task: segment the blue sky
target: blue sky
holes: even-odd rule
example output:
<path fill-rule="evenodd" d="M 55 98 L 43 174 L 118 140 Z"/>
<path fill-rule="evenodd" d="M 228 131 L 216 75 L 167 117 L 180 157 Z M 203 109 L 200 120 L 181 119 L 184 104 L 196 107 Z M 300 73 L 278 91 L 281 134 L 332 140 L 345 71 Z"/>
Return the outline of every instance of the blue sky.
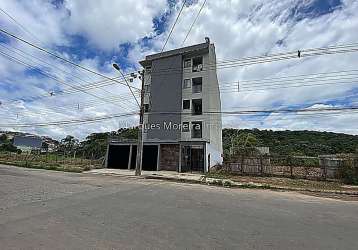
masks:
<path fill-rule="evenodd" d="M 159 52 L 183 2 L 160 0 L 146 1 L 142 0 L 134 1 L 116 0 L 109 3 L 105 0 L 94 1 L 32 0 L 3 0 L 0 7 L 16 19 L 16 23 L 0 11 L 0 27 L 4 29 L 94 70 L 110 76 L 117 76 L 111 66 L 113 62 L 119 63 L 123 71 L 130 72 L 140 68 L 138 62 L 148 54 Z M 208 0 L 185 45 L 203 42 L 206 35 L 215 43 L 218 60 L 223 60 L 327 46 L 357 42 L 358 37 L 355 30 L 358 25 L 358 3 L 354 0 L 262 0 L 244 1 L 236 0 L 214 1 Z M 80 86 L 105 80 L 97 76 L 77 69 L 5 36 L 0 35 L 0 58 L 0 124 L 42 122 L 99 116 L 136 110 L 134 103 L 125 87 L 112 83 L 104 83 L 101 87 L 88 90 L 91 94 L 77 92 L 60 82 Z M 222 91 L 223 110 L 249 109 L 270 109 L 284 107 L 306 108 L 313 107 L 337 107 L 358 105 L 357 83 L 354 78 L 347 83 L 341 84 L 339 79 L 334 84 L 296 88 L 279 88 L 271 90 L 244 92 Z M 357 53 L 347 53 L 340 55 L 322 56 L 299 61 L 291 60 L 282 62 L 218 70 L 219 81 L 223 83 L 275 77 L 333 72 L 343 70 L 354 70 Z M 341 114 L 337 117 L 327 116 L 308 117 L 271 114 L 260 117 L 223 117 L 224 126 L 243 128 L 282 129 L 307 129 L 357 134 L 357 114 Z M 75 126 L 34 128 L 24 128 L 20 130 L 61 138 L 70 133 L 81 138 L 92 132 L 115 130 L 119 128 L 120 120 L 115 119 L 99 123 L 83 125 L 80 130 Z M 186 5 L 166 49 L 172 49 L 180 46 L 203 1 L 192 0 Z M 7 58 L 2 53 L 6 53 L 35 68 L 30 69 Z M 92 95 L 111 100 L 112 104 L 104 103 Z M 31 55 L 13 53 L 17 48 Z M 19 128 L 8 126 L 0 129 L 14 130 Z M 55 79 L 43 76 L 40 72 L 52 75 Z M 129 120 L 135 125 L 138 118 L 134 117 Z M 51 97 L 50 92 L 60 93 Z M 140 86 L 136 79 L 133 84 Z"/>

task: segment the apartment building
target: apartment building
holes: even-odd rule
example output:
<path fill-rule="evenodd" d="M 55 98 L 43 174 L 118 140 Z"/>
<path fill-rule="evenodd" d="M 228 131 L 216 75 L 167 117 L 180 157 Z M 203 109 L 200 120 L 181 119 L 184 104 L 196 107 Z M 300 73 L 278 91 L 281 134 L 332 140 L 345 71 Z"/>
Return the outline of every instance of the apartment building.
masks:
<path fill-rule="evenodd" d="M 143 138 L 144 145 L 142 166 L 143 170 L 170 170 L 182 172 L 191 171 L 207 172 L 212 166 L 222 163 L 222 128 L 220 95 L 216 71 L 216 59 L 214 43 L 210 45 L 210 41 L 207 37 L 205 43 L 177 49 L 147 56 L 140 64 L 144 67 L 144 94 L 143 98 L 144 108 L 143 122 L 144 130 Z M 135 167 L 136 141 L 130 142 L 110 141 L 107 163 L 108 167 L 131 168 Z"/>

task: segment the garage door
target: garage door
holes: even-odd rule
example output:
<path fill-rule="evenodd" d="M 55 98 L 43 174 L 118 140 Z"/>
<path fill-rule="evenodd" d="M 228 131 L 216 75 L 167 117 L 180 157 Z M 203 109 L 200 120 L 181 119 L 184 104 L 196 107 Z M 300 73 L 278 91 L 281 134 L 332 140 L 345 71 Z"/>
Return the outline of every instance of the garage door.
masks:
<path fill-rule="evenodd" d="M 108 159 L 108 168 L 121 169 L 128 169 L 129 155 L 130 150 L 130 146 L 128 145 L 111 145 L 109 146 Z"/>
<path fill-rule="evenodd" d="M 152 171 L 156 171 L 157 169 L 158 151 L 158 146 L 156 145 L 144 145 L 143 150 L 142 168 L 143 170 Z"/>

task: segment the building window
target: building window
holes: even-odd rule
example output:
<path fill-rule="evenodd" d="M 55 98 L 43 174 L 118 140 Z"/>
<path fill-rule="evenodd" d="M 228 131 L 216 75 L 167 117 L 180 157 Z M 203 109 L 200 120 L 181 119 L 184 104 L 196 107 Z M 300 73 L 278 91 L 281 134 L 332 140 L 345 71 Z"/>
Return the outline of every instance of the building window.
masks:
<path fill-rule="evenodd" d="M 192 122 L 192 138 L 202 138 L 202 122 L 196 121 L 198 122 Z"/>
<path fill-rule="evenodd" d="M 149 104 L 144 104 L 144 111 L 145 113 L 150 111 L 150 107 Z"/>
<path fill-rule="evenodd" d="M 183 100 L 183 108 L 184 110 L 189 109 L 190 109 L 190 100 Z"/>
<path fill-rule="evenodd" d="M 149 66 L 145 67 L 146 74 L 147 73 L 151 73 L 152 67 L 150 66 Z"/>
<path fill-rule="evenodd" d="M 197 58 L 193 58 L 192 71 L 194 72 L 198 72 L 203 70 L 203 57 L 195 57 Z"/>
<path fill-rule="evenodd" d="M 202 99 L 193 99 L 192 102 L 192 115 L 202 115 Z"/>
<path fill-rule="evenodd" d="M 189 132 L 190 130 L 190 126 L 189 122 L 183 122 L 182 125 L 182 132 Z"/>
<path fill-rule="evenodd" d="M 202 77 L 197 77 L 199 78 L 193 78 L 192 81 L 192 93 L 201 93 L 202 91 Z"/>
<path fill-rule="evenodd" d="M 183 88 L 190 88 L 191 86 L 191 80 L 189 79 L 184 79 Z"/>
<path fill-rule="evenodd" d="M 150 93 L 150 85 L 144 85 L 144 92 L 146 93 Z"/>
<path fill-rule="evenodd" d="M 185 59 L 184 62 L 184 68 L 190 68 L 191 66 L 191 59 Z"/>

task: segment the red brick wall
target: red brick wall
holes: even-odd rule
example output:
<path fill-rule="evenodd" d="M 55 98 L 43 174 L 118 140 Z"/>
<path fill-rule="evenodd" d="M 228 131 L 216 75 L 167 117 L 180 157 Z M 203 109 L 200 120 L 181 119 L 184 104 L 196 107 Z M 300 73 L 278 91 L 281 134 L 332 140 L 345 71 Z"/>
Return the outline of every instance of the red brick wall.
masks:
<path fill-rule="evenodd" d="M 180 146 L 177 144 L 162 144 L 160 147 L 160 165 L 159 170 L 164 170 L 177 171 L 179 167 L 179 152 Z"/>

